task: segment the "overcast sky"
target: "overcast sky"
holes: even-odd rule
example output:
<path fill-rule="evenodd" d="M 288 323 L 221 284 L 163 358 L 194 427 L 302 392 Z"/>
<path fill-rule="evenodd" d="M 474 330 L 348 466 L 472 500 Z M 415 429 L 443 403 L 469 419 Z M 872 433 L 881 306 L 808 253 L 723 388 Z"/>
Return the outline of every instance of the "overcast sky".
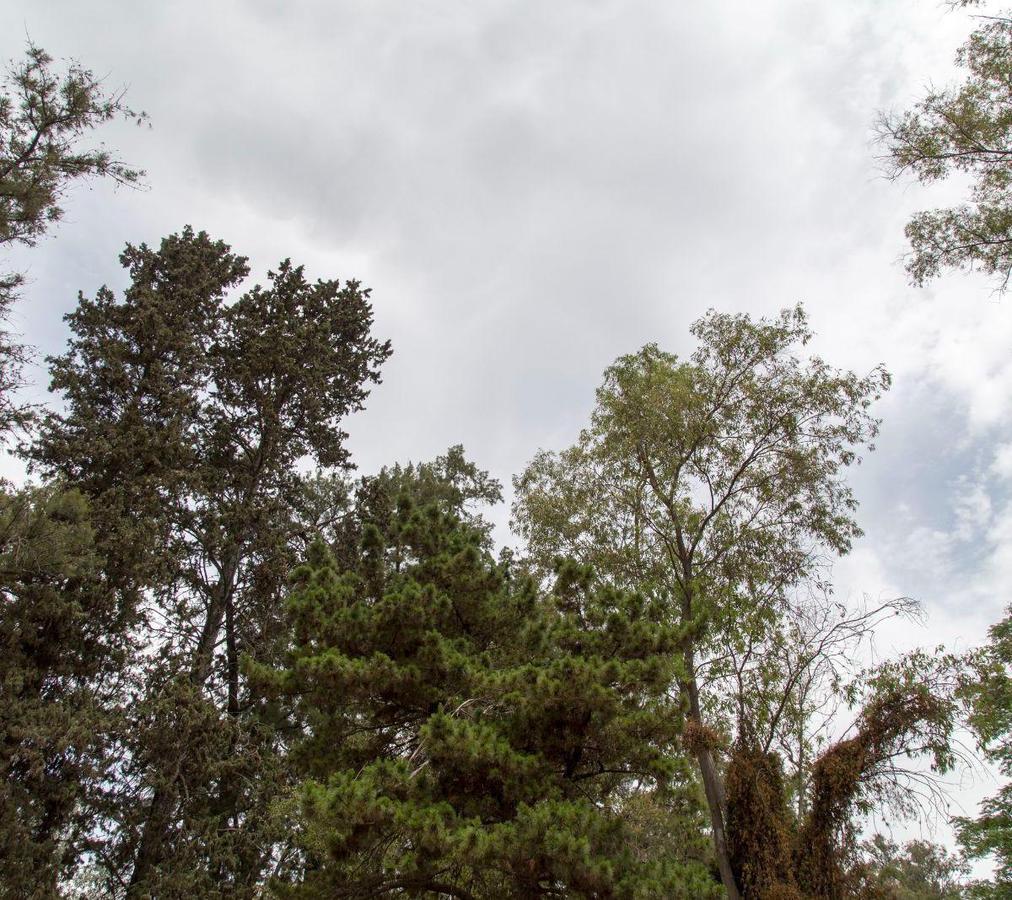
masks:
<path fill-rule="evenodd" d="M 77 292 L 124 284 L 117 257 L 125 241 L 152 243 L 190 223 L 250 257 L 257 277 L 285 256 L 306 264 L 311 277 L 355 277 L 373 289 L 377 335 L 392 338 L 395 351 L 364 412 L 347 423 L 355 459 L 365 472 L 394 461 L 430 458 L 456 442 L 506 483 L 538 449 L 566 447 L 586 421 L 603 367 L 650 340 L 684 355 L 693 349 L 687 326 L 709 308 L 766 315 L 802 299 L 818 334 L 815 349 L 832 363 L 863 371 L 883 361 L 895 375 L 877 451 L 852 475 L 867 536 L 836 570 L 842 596 L 912 594 L 929 612 L 927 627 L 883 635 L 879 652 L 918 643 L 967 648 L 1002 614 L 1012 576 L 1012 300 L 995 301 L 983 279 L 948 275 L 925 290 L 908 286 L 902 267 L 903 223 L 912 211 L 959 197 L 957 184 L 928 189 L 882 178 L 871 136 L 876 111 L 908 106 L 929 83 L 951 79 L 953 53 L 973 21 L 933 0 L 774 1 L 686 3 L 603 0 L 282 2 L 278 0 L 141 2 L 17 0 L 0 4 L 0 57 L 19 57 L 28 37 L 57 57 L 76 57 L 151 116 L 152 129 L 111 126 L 102 135 L 125 159 L 146 169 L 149 190 L 77 189 L 54 236 L 12 261 L 30 275 L 15 324 L 42 353 L 60 352 Z M 992 792 L 991 783 L 961 793 Z"/>

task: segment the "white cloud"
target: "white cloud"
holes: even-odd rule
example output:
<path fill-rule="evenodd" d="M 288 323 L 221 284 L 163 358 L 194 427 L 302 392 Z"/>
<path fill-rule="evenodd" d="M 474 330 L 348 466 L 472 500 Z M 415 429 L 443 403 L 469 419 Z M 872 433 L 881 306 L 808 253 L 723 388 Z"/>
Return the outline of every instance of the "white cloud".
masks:
<path fill-rule="evenodd" d="M 30 268 L 31 288 L 17 316 L 29 341 L 56 353 L 67 336 L 59 316 L 102 283 L 123 284 L 116 259 L 124 241 L 153 241 L 189 222 L 229 241 L 262 271 L 286 255 L 306 264 L 314 276 L 358 277 L 374 289 L 377 329 L 396 349 L 365 412 L 349 423 L 355 456 L 365 470 L 398 459 L 430 457 L 456 441 L 507 483 L 540 446 L 563 447 L 586 420 L 601 371 L 614 357 L 652 339 L 679 353 L 692 349 L 686 326 L 709 307 L 763 314 L 804 299 L 818 333 L 814 348 L 832 363 L 863 370 L 883 360 L 897 376 L 878 450 L 853 474 L 867 536 L 836 570 L 842 591 L 915 595 L 928 608 L 928 629 L 896 636 L 896 643 L 972 644 L 1005 607 L 1012 568 L 1012 512 L 1006 492 L 1012 469 L 1012 308 L 989 300 L 987 283 L 952 275 L 921 291 L 908 287 L 901 265 L 903 224 L 911 211 L 958 197 L 958 184 L 929 191 L 882 180 L 869 137 L 877 109 L 909 105 L 930 78 L 944 82 L 968 19 L 921 0 L 681 4 L 596 2 L 272 2 L 78 3 L 58 0 L 0 7 L 0 55 L 18 56 L 25 32 L 53 54 L 80 57 L 152 115 L 153 130 L 114 127 L 105 138 L 149 171 L 150 192 L 75 191 L 57 236 L 16 260 Z"/>

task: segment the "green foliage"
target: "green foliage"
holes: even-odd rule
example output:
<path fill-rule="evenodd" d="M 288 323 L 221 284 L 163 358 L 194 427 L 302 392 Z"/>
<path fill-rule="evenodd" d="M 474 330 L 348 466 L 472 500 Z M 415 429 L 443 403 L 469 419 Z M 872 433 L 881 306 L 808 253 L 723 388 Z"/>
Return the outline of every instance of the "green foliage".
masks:
<path fill-rule="evenodd" d="M 882 835 L 876 835 L 861 845 L 861 859 L 856 868 L 855 875 L 858 879 L 855 895 L 872 900 L 957 900 L 969 896 L 964 880 L 968 870 L 966 863 L 959 857 L 950 853 L 944 848 L 926 841 L 918 840 L 910 841 L 901 847 Z"/>
<path fill-rule="evenodd" d="M 879 133 L 889 152 L 885 162 L 894 177 L 910 172 L 923 183 L 937 182 L 955 173 L 964 173 L 972 180 L 968 202 L 946 209 L 928 210 L 915 214 L 905 229 L 912 251 L 906 268 L 914 284 L 921 285 L 946 269 L 977 269 L 995 277 L 1000 291 L 1006 290 L 1012 270 L 1012 31 L 1012 18 L 988 16 L 958 52 L 956 62 L 965 72 L 965 80 L 958 86 L 931 91 L 908 112 L 880 117 Z"/>
<path fill-rule="evenodd" d="M 101 781 L 109 776 L 108 744 L 118 672 L 128 649 L 116 596 L 103 581 L 85 500 L 79 493 L 55 485 L 13 492 L 5 487 L 0 495 L 0 898 L 56 897 L 58 885 L 88 851 L 88 831 L 102 799 Z"/>
<path fill-rule="evenodd" d="M 109 177 L 122 184 L 136 184 L 144 173 L 119 161 L 104 147 L 85 149 L 79 143 L 87 132 L 121 116 L 143 121 L 145 114 L 136 114 L 123 104 L 123 95 L 109 95 L 90 71 L 73 62 L 61 76 L 51 70 L 52 58 L 41 49 L 29 43 L 24 61 L 8 69 L 7 78 L 0 91 L 0 210 L 0 246 L 14 242 L 33 244 L 62 214 L 60 200 L 71 182 L 94 177 Z"/>
<path fill-rule="evenodd" d="M 228 296 L 249 271 L 245 260 L 224 244 L 187 228 L 153 248 L 128 246 L 120 259 L 131 279 L 121 299 L 105 286 L 67 317 L 72 334 L 68 353 L 51 361 L 54 389 L 62 395 L 66 412 L 47 415 L 32 456 L 47 474 L 63 478 L 91 499 L 106 576 L 122 593 L 124 605 L 144 614 L 139 637 L 149 649 L 138 661 L 136 696 L 122 730 L 124 757 L 102 852 L 113 882 L 129 882 L 131 895 L 175 896 L 226 884 L 236 897 L 254 890 L 274 846 L 263 835 L 265 803 L 278 788 L 275 739 L 252 719 L 239 664 L 240 653 L 265 661 L 280 651 L 281 591 L 305 541 L 300 510 L 310 488 L 302 466 L 342 467 L 347 463 L 341 419 L 360 407 L 390 347 L 372 338 L 368 293 L 355 281 L 307 281 L 302 269 L 286 260 L 260 284 L 233 299 Z M 186 736 L 183 753 L 173 736 Z"/>
<path fill-rule="evenodd" d="M 544 576 L 556 556 L 569 556 L 591 565 L 618 587 L 643 590 L 674 617 L 682 629 L 680 690 L 700 733 L 734 735 L 736 723 L 720 717 L 712 728 L 703 719 L 733 709 L 772 722 L 781 699 L 766 680 L 726 701 L 743 683 L 734 662 L 744 653 L 785 632 L 789 591 L 817 572 L 819 549 L 845 553 L 860 531 L 852 515 L 857 504 L 842 474 L 857 458 L 857 448 L 872 441 L 879 425 L 868 409 L 890 383 L 881 367 L 863 377 L 833 368 L 816 356 L 803 360 L 796 354 L 812 337 L 803 310 L 798 306 L 769 321 L 712 312 L 692 326 L 700 346 L 685 363 L 651 345 L 618 360 L 605 373 L 591 421 L 574 446 L 558 454 L 541 452 L 516 480 L 515 527 L 527 541 L 533 571 Z M 696 756 L 707 797 L 716 852 L 726 887 L 736 897 L 723 836 L 724 791 L 714 754 L 715 741 L 707 740 L 686 748 Z M 706 665 L 706 682 L 697 676 Z"/>
<path fill-rule="evenodd" d="M 367 521 L 361 529 L 361 552 L 354 568 L 340 569 L 328 547 L 317 542 L 297 575 L 289 602 L 293 641 L 289 665 L 282 670 L 254 667 L 271 703 L 294 701 L 294 728 L 305 735 L 292 752 L 305 781 L 299 790 L 298 841 L 306 860 L 302 873 L 281 893 L 302 897 L 363 897 L 394 893 L 472 897 L 705 897 L 715 888 L 703 864 L 671 845 L 645 856 L 644 830 L 626 822 L 623 811 L 646 787 L 674 798 L 684 777 L 671 754 L 681 717 L 666 695 L 678 633 L 641 596 L 592 587 L 589 572 L 570 563 L 560 569 L 556 591 L 549 598 L 490 558 L 482 533 L 433 503 L 419 508 L 403 492 L 384 530 Z"/>
<path fill-rule="evenodd" d="M 312 523 L 315 533 L 327 539 L 341 565 L 353 567 L 361 551 L 361 531 L 367 524 L 376 527 L 390 546 L 396 558 L 398 542 L 397 505 L 406 498 L 418 508 L 434 504 L 458 517 L 482 536 L 481 544 L 484 549 L 491 549 L 491 525 L 482 516 L 482 508 L 502 502 L 502 491 L 500 483 L 467 459 L 461 445 L 455 445 L 431 462 L 384 467 L 378 474 L 363 477 L 353 486 L 342 477 L 320 478 L 313 482 L 306 496 L 308 503 L 302 518 Z"/>
<path fill-rule="evenodd" d="M 969 658 L 970 665 L 962 691 L 970 709 L 970 724 L 986 757 L 996 764 L 1006 778 L 1012 778 L 1012 614 L 990 628 L 989 641 Z M 979 885 L 980 897 L 1003 897 L 1012 891 L 1012 785 L 1006 784 L 993 796 L 982 802 L 980 815 L 975 819 L 957 819 L 959 837 L 967 855 L 973 858 L 992 857 L 997 865 L 992 885 Z"/>
<path fill-rule="evenodd" d="M 873 439 L 878 427 L 868 408 L 890 382 L 880 368 L 863 377 L 833 369 L 816 356 L 804 362 L 790 353 L 812 337 L 800 306 L 769 321 L 712 313 L 692 326 L 701 346 L 687 363 L 648 344 L 639 353 L 620 358 L 605 374 L 591 422 L 575 446 L 559 454 L 541 453 L 515 482 L 518 497 L 513 515 L 539 573 L 546 571 L 555 555 L 569 554 L 590 563 L 622 585 L 652 585 L 669 597 L 701 634 L 743 633 L 762 627 L 770 606 L 765 594 L 779 594 L 815 569 L 812 541 L 842 553 L 861 532 L 851 516 L 856 503 L 841 473 L 857 459 L 855 447 Z"/>
<path fill-rule="evenodd" d="M 73 62 L 61 76 L 51 70 L 52 58 L 30 43 L 23 62 L 9 66 L 6 79 L 0 82 L 0 249 L 16 244 L 33 245 L 62 215 L 61 200 L 71 183 L 104 176 L 122 184 L 137 184 L 143 173 L 120 162 L 104 147 L 86 149 L 82 145 L 85 134 L 120 116 L 143 121 L 146 116 L 132 112 L 123 104 L 123 96 L 108 95 L 92 73 Z M 28 353 L 5 331 L 0 334 L 0 436 L 5 436 L 13 429 L 28 426 L 31 411 L 16 403 L 12 395 L 22 384 L 21 373 Z M 6 320 L 23 278 L 17 273 L 0 274 L 0 322 Z"/>

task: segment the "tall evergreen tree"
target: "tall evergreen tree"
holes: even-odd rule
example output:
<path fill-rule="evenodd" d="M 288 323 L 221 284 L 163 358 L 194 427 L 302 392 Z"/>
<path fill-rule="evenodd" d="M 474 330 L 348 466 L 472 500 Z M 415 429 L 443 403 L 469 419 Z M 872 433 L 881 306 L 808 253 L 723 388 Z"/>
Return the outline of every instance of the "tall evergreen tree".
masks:
<path fill-rule="evenodd" d="M 280 893 L 294 897 L 450 896 L 463 898 L 598 897 L 708 897 L 719 888 L 694 849 L 653 843 L 647 856 L 635 797 L 648 789 L 672 801 L 686 777 L 670 753 L 682 720 L 668 692 L 678 634 L 642 596 L 593 587 L 587 570 L 569 563 L 561 568 L 555 592 L 548 598 L 491 558 L 482 533 L 433 503 L 418 508 L 404 492 L 387 519 L 364 522 L 354 564 L 341 566 L 324 543 L 316 543 L 297 573 L 288 603 L 292 624 L 290 657 L 285 669 L 255 668 L 271 704 L 289 704 L 297 740 L 292 756 L 304 779 L 296 795 L 297 863 Z"/>
<path fill-rule="evenodd" d="M 253 891 L 272 850 L 261 811 L 270 792 L 272 746 L 250 717 L 239 665 L 240 654 L 270 660 L 277 637 L 280 592 L 304 530 L 297 510 L 306 485 L 302 465 L 346 466 L 342 417 L 360 407 L 390 347 L 372 338 L 368 293 L 356 281 L 307 281 L 301 269 L 284 260 L 268 281 L 229 301 L 228 294 L 248 274 L 247 262 L 224 245 L 188 228 L 153 248 L 129 245 L 121 258 L 131 277 L 122 299 L 104 287 L 67 317 L 73 335 L 68 353 L 52 361 L 53 387 L 64 399 L 65 413 L 48 415 L 33 456 L 48 474 L 61 476 L 92 500 L 107 576 L 145 616 L 141 684 L 123 733 L 125 760 L 120 773 L 120 802 L 105 851 L 113 878 L 128 884 L 130 896 Z"/>
<path fill-rule="evenodd" d="M 92 178 L 110 178 L 121 184 L 137 184 L 144 173 L 125 164 L 104 146 L 86 146 L 85 135 L 120 116 L 143 121 L 146 117 L 127 108 L 123 95 L 109 94 L 91 71 L 73 62 L 62 75 L 53 70 L 53 58 L 30 42 L 24 59 L 10 65 L 0 84 L 0 250 L 15 245 L 32 246 L 63 214 L 62 199 L 71 184 Z M 28 422 L 28 411 L 17 403 L 13 394 L 21 384 L 21 369 L 27 353 L 7 331 L 0 332 L 0 436 Z M 0 272 L 0 322 L 5 322 L 23 279 L 19 272 Z"/>
<path fill-rule="evenodd" d="M 83 496 L 58 484 L 0 494 L 0 835 L 0 898 L 57 897 L 60 884 L 90 850 L 90 829 L 104 801 L 103 784 L 109 779 L 113 758 L 109 753 L 124 664 L 129 652 L 128 629 L 117 594 L 104 579 Z"/>

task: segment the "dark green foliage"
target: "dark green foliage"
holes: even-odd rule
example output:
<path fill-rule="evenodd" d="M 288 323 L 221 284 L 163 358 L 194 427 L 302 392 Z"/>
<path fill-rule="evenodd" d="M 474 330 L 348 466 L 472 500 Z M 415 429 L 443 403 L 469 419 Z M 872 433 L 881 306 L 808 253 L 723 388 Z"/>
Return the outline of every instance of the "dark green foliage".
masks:
<path fill-rule="evenodd" d="M 313 524 L 317 534 L 325 537 L 341 566 L 354 567 L 362 550 L 361 541 L 362 529 L 367 525 L 375 526 L 392 548 L 392 554 L 396 557 L 398 543 L 397 502 L 407 499 L 417 507 L 435 504 L 458 517 L 481 535 L 481 547 L 491 549 L 491 526 L 482 516 L 480 508 L 502 502 L 501 484 L 467 459 L 462 446 L 455 445 L 431 462 L 384 467 L 378 474 L 362 477 L 354 486 L 341 477 L 320 478 L 308 485 L 303 518 Z"/>
<path fill-rule="evenodd" d="M 131 896 L 179 896 L 223 890 L 242 897 L 254 891 L 273 852 L 264 810 L 281 778 L 275 739 L 252 718 L 239 665 L 240 654 L 269 661 L 279 649 L 280 592 L 303 544 L 306 524 L 300 514 L 312 481 L 301 474 L 304 461 L 327 467 L 346 465 L 342 417 L 360 407 L 390 347 L 371 338 L 368 293 L 355 282 L 307 281 L 301 269 L 285 261 L 260 285 L 231 301 L 227 295 L 248 273 L 246 262 L 222 243 L 188 229 L 163 241 L 158 249 L 128 246 L 121 258 L 131 280 L 121 299 L 105 287 L 68 317 L 72 335 L 69 352 L 52 361 L 53 388 L 62 395 L 67 412 L 46 417 L 33 457 L 48 474 L 60 476 L 91 498 L 107 578 L 121 590 L 125 606 L 145 612 L 141 635 L 149 650 L 138 662 L 137 698 L 121 731 L 124 755 L 102 857 L 112 883 L 128 882 Z"/>
<path fill-rule="evenodd" d="M 636 849 L 645 846 L 622 813 L 636 791 L 651 786 L 665 794 L 686 777 L 671 754 L 681 716 L 666 695 L 677 633 L 638 596 L 592 587 L 588 573 L 572 564 L 563 567 L 554 596 L 547 598 L 489 557 L 482 534 L 433 504 L 418 508 L 403 494 L 383 529 L 366 521 L 355 567 L 340 569 L 329 549 L 317 542 L 297 574 L 289 604 L 293 639 L 289 666 L 280 672 L 257 666 L 258 679 L 273 702 L 294 699 L 295 722 L 306 733 L 293 755 L 306 780 L 298 791 L 297 825 L 304 869 L 282 893 L 300 897 L 364 897 L 386 895 L 481 897 L 705 897 L 715 889 L 703 865 L 672 845 L 647 859 Z"/>
<path fill-rule="evenodd" d="M 101 780 L 109 775 L 108 745 L 119 670 L 128 649 L 116 595 L 103 580 L 84 498 L 78 493 L 53 487 L 0 492 L 0 898 L 55 897 L 58 884 L 88 850 L 88 831 L 102 799 Z"/>

